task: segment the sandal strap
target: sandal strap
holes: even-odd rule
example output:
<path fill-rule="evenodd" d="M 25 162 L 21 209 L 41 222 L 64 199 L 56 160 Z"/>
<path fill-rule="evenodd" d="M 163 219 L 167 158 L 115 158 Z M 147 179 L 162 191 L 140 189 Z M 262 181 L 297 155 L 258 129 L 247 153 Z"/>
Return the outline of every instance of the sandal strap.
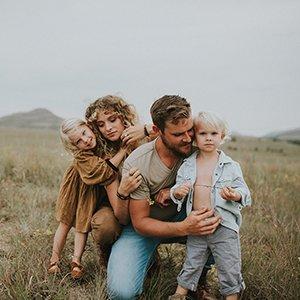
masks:
<path fill-rule="evenodd" d="M 50 268 L 55 266 L 59 266 L 60 262 L 58 261 L 54 261 L 56 262 L 50 262 L 48 266 L 48 268 Z"/>
<path fill-rule="evenodd" d="M 83 265 L 77 263 L 73 261 L 71 263 L 71 268 L 74 269 L 76 267 L 80 269 L 81 270 L 84 268 Z"/>
<path fill-rule="evenodd" d="M 61 272 L 60 266 L 59 265 L 59 261 L 55 261 L 57 262 L 50 262 L 48 266 L 48 273 L 51 274 L 56 274 Z"/>

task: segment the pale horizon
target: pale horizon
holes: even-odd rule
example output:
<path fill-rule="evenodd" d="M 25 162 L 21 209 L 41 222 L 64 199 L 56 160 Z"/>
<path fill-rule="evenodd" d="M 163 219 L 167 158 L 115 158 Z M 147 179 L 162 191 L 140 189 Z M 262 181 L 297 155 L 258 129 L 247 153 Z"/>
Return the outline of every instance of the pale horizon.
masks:
<path fill-rule="evenodd" d="M 266 136 L 267 135 L 273 133 L 279 133 L 293 130 L 298 129 L 300 129 L 300 127 L 293 127 L 289 128 L 277 130 L 274 130 L 260 135 L 250 134 L 243 133 L 236 130 L 234 130 L 230 128 L 230 134 L 240 134 L 246 136 L 253 137 L 257 137 L 257 138 Z M 49 109 L 45 107 L 36 107 L 38 108 L 34 108 L 28 111 L 24 111 L 14 112 L 10 114 L 4 116 L 0 116 L 0 118 L 9 116 L 20 113 L 27 113 L 37 109 L 45 109 L 54 114 L 54 115 L 63 119 L 72 118 L 80 118 L 84 119 L 84 115 L 76 116 L 72 116 L 66 117 L 56 114 L 52 111 Z M 143 121 L 148 123 L 151 122 L 151 117 L 147 118 L 149 119 L 146 118 L 140 121 L 144 122 Z M 193 116 L 195 115 L 194 113 Z"/>

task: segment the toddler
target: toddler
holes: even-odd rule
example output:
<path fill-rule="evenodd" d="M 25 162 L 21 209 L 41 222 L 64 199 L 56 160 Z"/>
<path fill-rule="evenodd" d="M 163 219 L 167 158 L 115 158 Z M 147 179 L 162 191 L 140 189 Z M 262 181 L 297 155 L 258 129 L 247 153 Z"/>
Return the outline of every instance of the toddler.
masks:
<path fill-rule="evenodd" d="M 242 219 L 240 211 L 244 207 L 251 204 L 250 192 L 244 180 L 240 166 L 222 151 L 218 150 L 219 146 L 228 138 L 228 130 L 225 122 L 213 114 L 201 111 L 194 120 L 195 141 L 198 148 L 194 153 L 184 160 L 177 174 L 176 185 L 171 188 L 171 198 L 178 206 L 179 211 L 186 197 L 186 204 L 187 214 L 202 207 L 212 208 L 222 219 L 221 223 L 214 233 L 206 236 L 187 236 L 187 250 L 186 259 L 182 269 L 177 278 L 178 284 L 176 293 L 168 299 L 185 299 L 189 290 L 196 291 L 201 273 L 210 252 L 213 254 L 217 268 L 221 294 L 227 299 L 238 299 L 239 294 L 245 287 L 241 272 L 241 259 L 239 233 Z"/>

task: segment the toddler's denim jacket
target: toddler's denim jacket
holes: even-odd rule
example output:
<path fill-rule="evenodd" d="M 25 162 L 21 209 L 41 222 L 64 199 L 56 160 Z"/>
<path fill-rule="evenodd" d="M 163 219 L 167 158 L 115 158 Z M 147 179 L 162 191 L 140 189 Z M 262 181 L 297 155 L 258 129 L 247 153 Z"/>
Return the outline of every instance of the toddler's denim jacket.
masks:
<path fill-rule="evenodd" d="M 242 222 L 242 217 L 240 212 L 243 207 L 251 205 L 251 201 L 250 192 L 247 185 L 244 180 L 240 166 L 237 162 L 234 161 L 222 151 L 219 151 L 219 159 L 213 174 L 212 182 L 211 195 L 212 206 L 221 217 L 222 219 L 221 224 L 226 227 L 238 232 Z M 177 210 L 180 211 L 185 198 L 187 202 L 186 206 L 187 215 L 193 210 L 193 202 L 194 184 L 196 180 L 197 173 L 196 170 L 196 160 L 199 150 L 197 150 L 184 160 L 178 171 L 176 179 L 176 183 L 170 190 L 171 198 L 177 205 Z M 240 202 L 224 200 L 219 194 L 221 187 L 230 186 L 240 193 L 242 197 Z M 192 186 L 189 191 L 188 195 L 182 199 L 176 199 L 173 194 L 175 188 L 185 183 L 185 182 L 189 182 Z"/>

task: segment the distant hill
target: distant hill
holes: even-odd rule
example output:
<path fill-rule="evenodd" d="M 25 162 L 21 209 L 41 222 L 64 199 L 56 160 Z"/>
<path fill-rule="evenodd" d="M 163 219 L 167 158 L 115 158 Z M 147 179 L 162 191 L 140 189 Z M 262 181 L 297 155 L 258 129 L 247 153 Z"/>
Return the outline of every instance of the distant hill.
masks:
<path fill-rule="evenodd" d="M 43 108 L 39 108 L 28 112 L 22 112 L 16 113 L 6 116 L 0 118 L 0 127 L 21 128 L 47 129 L 58 129 L 63 119 L 57 116 L 48 110 Z"/>
<path fill-rule="evenodd" d="M 295 128 L 295 129 L 283 131 L 273 132 L 264 136 L 266 138 L 274 138 L 282 140 L 295 141 L 300 141 L 300 128 Z"/>

